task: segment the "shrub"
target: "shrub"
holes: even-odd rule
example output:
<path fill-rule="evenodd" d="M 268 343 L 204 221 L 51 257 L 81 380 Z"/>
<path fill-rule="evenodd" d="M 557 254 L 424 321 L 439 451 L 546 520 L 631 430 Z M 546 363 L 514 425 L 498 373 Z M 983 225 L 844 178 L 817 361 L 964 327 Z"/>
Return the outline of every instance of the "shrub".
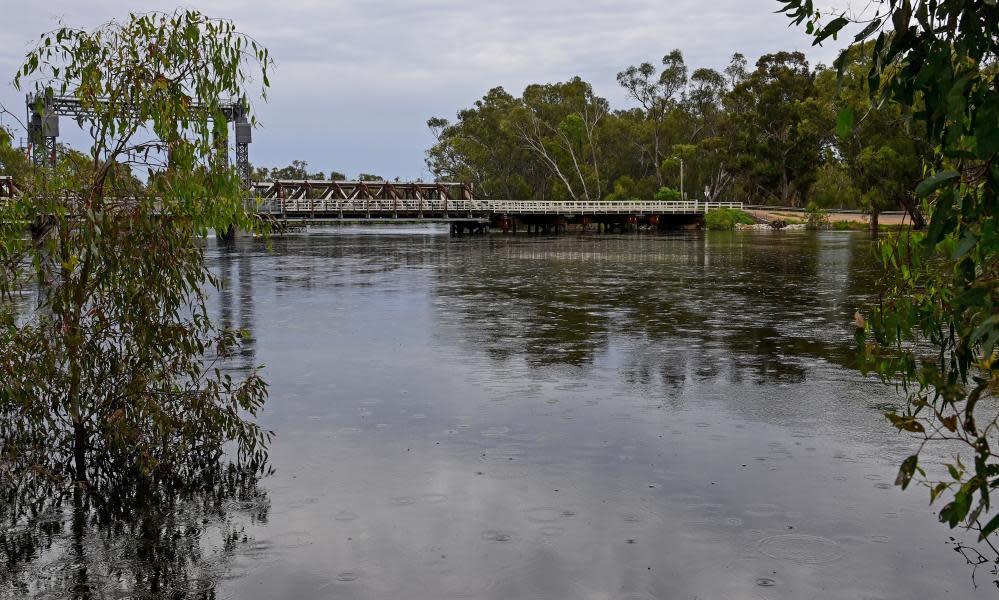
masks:
<path fill-rule="evenodd" d="M 734 230 L 737 224 L 753 224 L 755 222 L 751 216 L 741 210 L 724 208 L 710 210 L 705 215 L 705 225 L 708 229 L 715 230 Z"/>
<path fill-rule="evenodd" d="M 668 201 L 678 201 L 682 199 L 682 196 L 680 192 L 669 187 L 663 186 L 655 194 L 655 200 Z"/>
<path fill-rule="evenodd" d="M 810 201 L 807 205 L 805 210 L 806 216 L 806 227 L 809 229 L 820 229 L 828 227 L 830 222 L 829 213 L 813 201 Z"/>

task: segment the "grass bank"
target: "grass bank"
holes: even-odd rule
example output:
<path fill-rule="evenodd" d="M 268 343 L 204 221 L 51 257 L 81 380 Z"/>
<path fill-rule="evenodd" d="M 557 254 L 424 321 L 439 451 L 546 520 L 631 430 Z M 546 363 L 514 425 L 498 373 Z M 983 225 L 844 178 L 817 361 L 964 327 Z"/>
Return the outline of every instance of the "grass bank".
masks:
<path fill-rule="evenodd" d="M 739 209 L 725 208 L 709 210 L 705 215 L 704 223 L 706 228 L 712 230 L 734 230 L 737 224 L 742 224 L 747 225 L 756 223 L 756 220 L 752 218 L 749 214 Z"/>

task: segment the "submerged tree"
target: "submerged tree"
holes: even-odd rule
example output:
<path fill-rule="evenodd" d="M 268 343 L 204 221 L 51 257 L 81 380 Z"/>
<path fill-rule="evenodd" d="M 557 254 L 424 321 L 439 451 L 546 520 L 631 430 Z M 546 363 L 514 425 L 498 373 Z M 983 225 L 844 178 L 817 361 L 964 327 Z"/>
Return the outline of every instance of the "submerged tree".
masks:
<path fill-rule="evenodd" d="M 993 0 L 877 1 L 862 18 L 840 15 L 824 23 L 809 0 L 782 0 L 783 10 L 797 23 L 807 22 L 817 44 L 856 22 L 863 27 L 855 36 L 855 45 L 874 38 L 873 44 L 855 47 L 867 55 L 869 91 L 877 103 L 891 103 L 922 125 L 937 152 L 925 163 L 925 178 L 914 189 L 930 219 L 926 231 L 905 231 L 880 245 L 885 268 L 880 300 L 867 319 L 857 315 L 866 366 L 888 381 L 900 384 L 907 397 L 905 407 L 886 416 L 898 429 L 916 434 L 921 441 L 917 451 L 903 462 L 896 482 L 905 489 L 914 478 L 928 487 L 931 500 L 948 499 L 938 516 L 952 527 L 962 524 L 979 531 L 984 541 L 999 527 L 999 515 L 989 517 L 993 490 L 999 485 L 999 462 L 992 450 L 999 437 L 995 395 L 999 387 L 999 110 L 999 5 Z M 943 472 L 919 461 L 925 444 L 938 442 L 962 449 Z M 875 149 L 860 158 L 874 163 L 885 179 L 900 184 L 895 154 Z M 848 131 L 859 117 L 848 106 L 839 116 L 841 128 Z M 851 56 L 849 49 L 836 61 L 840 71 L 847 70 Z"/>
<path fill-rule="evenodd" d="M 0 515 L 12 524 L 32 521 L 75 491 L 76 507 L 89 506 L 105 519 L 129 513 L 156 498 L 171 499 L 187 490 L 208 490 L 230 467 L 254 476 L 265 469 L 268 434 L 252 421 L 266 398 L 266 384 L 255 370 L 239 381 L 224 372 L 223 363 L 239 346 L 239 334 L 215 327 L 205 306 L 205 290 L 221 283 L 207 270 L 200 241 L 210 230 L 255 229 L 238 176 L 217 153 L 229 143 L 222 102 L 241 97 L 253 76 L 259 76 L 264 90 L 271 62 L 267 52 L 225 20 L 213 20 L 193 11 L 133 14 L 90 31 L 63 27 L 42 36 L 14 80 L 16 88 L 30 84 L 38 94 L 35 111 L 42 113 L 53 96 L 72 96 L 86 111 L 82 124 L 91 141 L 87 154 L 63 153 L 52 167 L 30 171 L 19 184 L 23 194 L 0 205 Z M 137 162 L 148 168 L 146 185 L 130 173 Z"/>

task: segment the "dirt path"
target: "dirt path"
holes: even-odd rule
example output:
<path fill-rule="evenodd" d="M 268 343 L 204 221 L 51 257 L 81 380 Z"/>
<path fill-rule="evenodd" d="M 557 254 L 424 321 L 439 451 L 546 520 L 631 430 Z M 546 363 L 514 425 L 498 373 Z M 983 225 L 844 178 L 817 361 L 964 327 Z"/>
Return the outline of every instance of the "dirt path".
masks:
<path fill-rule="evenodd" d="M 805 212 L 801 211 L 774 208 L 772 209 L 746 209 L 746 212 L 757 218 L 761 218 L 767 221 L 771 221 L 779 219 L 794 219 L 803 222 L 806 218 Z M 829 216 L 830 222 L 854 222 L 869 223 L 869 216 L 860 212 L 830 212 Z M 879 214 L 879 224 L 888 225 L 898 225 L 909 221 L 907 214 L 902 212 L 892 212 Z"/>

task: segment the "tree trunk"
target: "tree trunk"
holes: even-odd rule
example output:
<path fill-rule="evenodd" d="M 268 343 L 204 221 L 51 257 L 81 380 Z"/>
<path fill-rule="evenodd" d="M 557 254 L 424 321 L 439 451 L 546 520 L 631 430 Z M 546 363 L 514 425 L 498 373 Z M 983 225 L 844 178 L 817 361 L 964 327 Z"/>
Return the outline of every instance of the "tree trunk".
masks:
<path fill-rule="evenodd" d="M 74 422 L 74 454 L 75 480 L 78 482 L 87 482 L 86 461 L 86 451 L 88 439 L 85 423 L 81 422 Z"/>
<path fill-rule="evenodd" d="M 85 545 L 87 518 L 86 512 L 87 508 L 84 503 L 83 492 L 77 487 L 73 493 L 72 540 L 71 547 L 77 563 L 73 578 L 74 598 L 91 599 L 91 587 L 89 583 L 88 568 L 88 558 Z"/>
<path fill-rule="evenodd" d="M 926 220 L 916 202 L 911 198 L 906 198 L 901 202 L 911 218 L 913 229 L 918 230 L 922 230 L 926 225 Z"/>
<path fill-rule="evenodd" d="M 870 233 L 875 236 L 878 232 L 879 227 L 879 223 L 878 219 L 879 215 L 877 211 L 872 211 L 870 214 L 869 225 Z"/>

